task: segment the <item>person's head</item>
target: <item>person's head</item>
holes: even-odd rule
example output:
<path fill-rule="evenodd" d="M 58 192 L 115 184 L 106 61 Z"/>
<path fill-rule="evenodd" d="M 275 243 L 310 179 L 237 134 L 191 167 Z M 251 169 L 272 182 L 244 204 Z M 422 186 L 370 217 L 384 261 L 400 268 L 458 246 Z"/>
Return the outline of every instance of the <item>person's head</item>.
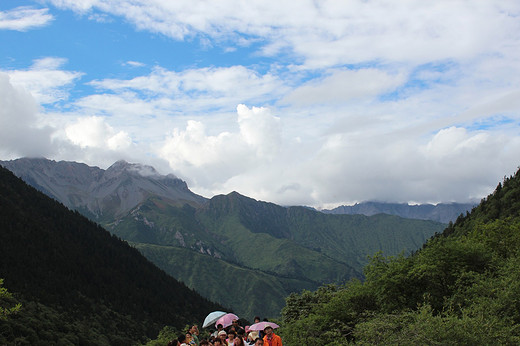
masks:
<path fill-rule="evenodd" d="M 259 332 L 257 331 L 250 331 L 249 336 L 248 334 L 248 339 L 252 341 L 256 340 L 259 336 Z"/>
<path fill-rule="evenodd" d="M 259 316 L 255 316 L 254 319 L 254 323 L 258 323 L 262 321 L 261 320 Z"/>
<path fill-rule="evenodd" d="M 180 343 L 184 343 L 186 340 L 186 335 L 184 334 L 182 334 L 178 336 L 178 342 Z"/>
<path fill-rule="evenodd" d="M 191 341 L 192 337 L 192 334 L 190 332 L 186 332 L 186 341 L 187 343 Z"/>
<path fill-rule="evenodd" d="M 217 326 L 217 330 L 220 331 L 223 329 L 223 325 L 222 324 L 218 324 Z"/>
<path fill-rule="evenodd" d="M 260 338 L 256 338 L 255 341 L 254 346 L 263 346 L 264 344 L 263 340 Z"/>
<path fill-rule="evenodd" d="M 273 333 L 273 328 L 269 326 L 268 325 L 265 329 L 264 327 L 264 333 L 269 336 Z"/>
<path fill-rule="evenodd" d="M 216 338 L 213 342 L 213 346 L 222 346 L 223 344 L 221 340 L 217 338 L 217 340 Z"/>
<path fill-rule="evenodd" d="M 236 333 L 232 330 L 230 330 L 227 335 L 229 340 L 234 340 L 236 336 Z"/>
<path fill-rule="evenodd" d="M 210 345 L 209 341 L 204 339 L 205 340 L 200 341 L 199 345 L 201 346 Z"/>
<path fill-rule="evenodd" d="M 237 329 L 239 325 L 239 323 L 237 319 L 233 319 L 232 322 L 232 326 L 236 328 L 234 329 Z"/>
<path fill-rule="evenodd" d="M 227 338 L 227 333 L 223 330 L 218 333 L 218 338 L 222 340 L 226 340 Z"/>
<path fill-rule="evenodd" d="M 193 327 L 192 325 L 189 331 L 192 334 L 197 334 L 199 333 L 198 328 L 198 326 L 197 325 L 193 325 Z"/>
<path fill-rule="evenodd" d="M 238 336 L 232 341 L 234 341 L 233 346 L 245 346 L 244 343 L 243 339 L 239 336 Z"/>

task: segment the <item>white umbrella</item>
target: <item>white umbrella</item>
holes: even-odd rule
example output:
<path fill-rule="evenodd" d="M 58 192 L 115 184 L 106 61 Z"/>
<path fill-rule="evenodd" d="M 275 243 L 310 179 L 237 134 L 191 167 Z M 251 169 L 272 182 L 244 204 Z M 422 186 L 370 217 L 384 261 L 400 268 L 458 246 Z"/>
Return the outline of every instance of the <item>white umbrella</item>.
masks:
<path fill-rule="evenodd" d="M 215 311 L 208 314 L 203 323 L 203 326 L 201 327 L 205 328 L 211 325 L 216 322 L 219 318 L 227 314 L 226 312 L 219 311 Z"/>

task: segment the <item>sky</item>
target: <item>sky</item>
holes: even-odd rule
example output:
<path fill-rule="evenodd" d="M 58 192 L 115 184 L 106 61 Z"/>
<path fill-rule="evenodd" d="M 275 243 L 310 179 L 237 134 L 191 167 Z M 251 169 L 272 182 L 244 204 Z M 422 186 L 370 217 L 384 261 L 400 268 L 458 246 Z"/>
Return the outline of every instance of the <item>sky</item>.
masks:
<path fill-rule="evenodd" d="M 491 193 L 502 179 L 515 173 L 520 163 L 520 2 L 508 0 L 327 0 L 319 1 L 227 0 L 211 1 L 181 0 L 0 0 L 0 160 L 33 157 L 82 162 L 105 169 L 119 159 L 153 166 L 163 174 L 173 174 L 186 181 L 191 190 L 208 198 L 235 191 L 252 198 L 284 205 L 305 205 L 322 208 L 367 201 L 410 203 L 474 202 Z"/>

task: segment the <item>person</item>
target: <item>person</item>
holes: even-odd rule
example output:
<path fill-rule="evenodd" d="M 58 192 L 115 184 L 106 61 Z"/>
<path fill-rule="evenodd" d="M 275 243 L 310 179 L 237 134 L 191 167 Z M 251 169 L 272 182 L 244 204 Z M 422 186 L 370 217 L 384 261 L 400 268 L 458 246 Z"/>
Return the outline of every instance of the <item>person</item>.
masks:
<path fill-rule="evenodd" d="M 188 345 L 193 346 L 195 346 L 195 342 L 191 333 L 189 331 L 187 332 L 186 333 L 186 339 L 185 343 Z"/>
<path fill-rule="evenodd" d="M 218 336 L 219 332 L 223 330 L 224 329 L 222 324 L 218 324 L 217 326 L 217 330 L 211 335 L 214 336 L 216 339 Z"/>
<path fill-rule="evenodd" d="M 262 346 L 264 345 L 264 341 L 260 338 L 256 338 L 255 343 L 254 341 L 254 346 Z"/>
<path fill-rule="evenodd" d="M 236 334 L 240 333 L 239 332 L 244 330 L 244 328 L 243 327 L 239 325 L 239 321 L 237 319 L 233 319 L 232 321 L 232 325 L 229 327 L 228 334 L 230 329 L 231 331 L 231 328 L 234 328 Z"/>
<path fill-rule="evenodd" d="M 273 328 L 269 326 L 267 326 L 264 330 L 265 335 L 263 339 L 264 343 L 265 346 L 282 346 L 282 342 L 281 337 L 273 333 Z"/>
<path fill-rule="evenodd" d="M 248 337 L 247 341 L 248 341 L 250 345 L 254 345 L 256 341 L 259 337 L 259 335 L 258 331 L 250 331 Z"/>
<path fill-rule="evenodd" d="M 227 333 L 223 330 L 218 333 L 218 338 L 224 346 L 228 346 L 227 337 Z"/>
<path fill-rule="evenodd" d="M 186 334 L 183 334 L 179 335 L 178 340 L 178 344 L 179 342 L 180 346 L 188 346 L 188 344 L 186 342 Z"/>
<path fill-rule="evenodd" d="M 228 335 L 227 342 L 229 346 L 234 346 L 234 342 L 235 340 L 236 334 L 233 328 L 228 332 L 227 337 Z"/>
<path fill-rule="evenodd" d="M 241 336 L 236 336 L 238 337 L 235 337 L 234 341 L 233 346 L 245 346 L 245 344 Z"/>
<path fill-rule="evenodd" d="M 189 331 L 191 334 L 193 340 L 196 346 L 199 346 L 200 343 L 198 337 L 199 333 L 198 326 L 196 325 L 192 325 Z"/>

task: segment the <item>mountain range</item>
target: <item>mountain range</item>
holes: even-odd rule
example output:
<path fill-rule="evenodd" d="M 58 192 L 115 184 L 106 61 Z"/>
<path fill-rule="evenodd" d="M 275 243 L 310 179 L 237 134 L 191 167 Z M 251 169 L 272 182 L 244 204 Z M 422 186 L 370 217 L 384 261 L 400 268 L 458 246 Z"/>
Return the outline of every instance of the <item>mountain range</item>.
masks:
<path fill-rule="evenodd" d="M 386 214 L 395 215 L 405 218 L 419 219 L 424 220 L 431 220 L 446 223 L 453 222 L 462 214 L 464 215 L 477 205 L 473 203 L 440 203 L 435 205 L 429 204 L 410 205 L 406 203 L 392 203 L 371 201 L 369 202 L 364 202 L 349 206 L 345 205 L 339 206 L 333 209 L 325 209 L 320 211 L 331 214 L 347 214 L 351 215 L 360 214 L 370 216 L 382 213 Z"/>
<path fill-rule="evenodd" d="M 230 307 L 239 315 L 251 319 L 254 314 L 269 317 L 278 316 L 287 296 L 293 292 L 315 289 L 324 283 L 340 283 L 353 278 L 362 278 L 362 268 L 367 262 L 367 257 L 381 251 L 386 255 L 414 252 L 430 237 L 445 228 L 446 224 L 428 220 L 407 219 L 395 215 L 379 214 L 373 216 L 328 214 L 302 207 L 284 207 L 271 203 L 258 201 L 235 192 L 207 199 L 190 191 L 185 182 L 172 175 L 164 176 L 157 173 L 152 167 L 119 161 L 105 170 L 79 163 L 26 158 L 0 163 L 34 187 L 93 220 L 117 236 L 126 240 L 160 268 L 209 299 Z"/>

